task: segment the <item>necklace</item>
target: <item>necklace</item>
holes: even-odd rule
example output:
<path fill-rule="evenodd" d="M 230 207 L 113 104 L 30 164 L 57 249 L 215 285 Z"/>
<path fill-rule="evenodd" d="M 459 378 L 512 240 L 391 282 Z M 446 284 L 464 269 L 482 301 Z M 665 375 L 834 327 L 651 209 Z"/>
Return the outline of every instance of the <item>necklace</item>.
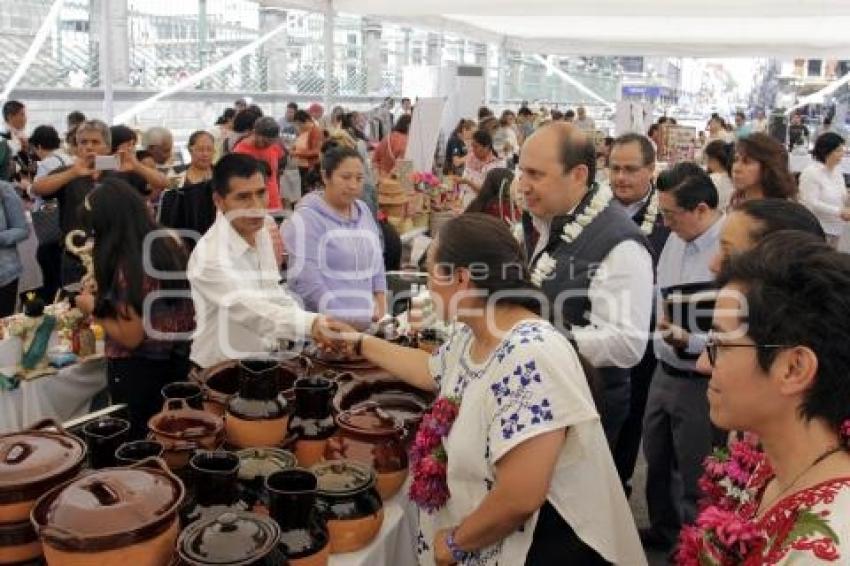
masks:
<path fill-rule="evenodd" d="M 652 193 L 642 222 L 640 226 L 640 230 L 645 236 L 649 236 L 653 231 L 659 210 L 659 199 L 657 190 L 651 189 Z"/>
<path fill-rule="evenodd" d="M 834 454 L 839 452 L 844 449 L 842 446 L 835 446 L 825 451 L 816 458 L 805 468 L 801 472 L 795 476 L 793 480 L 766 504 L 762 504 L 761 508 L 763 512 L 769 510 L 774 503 L 782 496 L 788 492 L 791 488 L 795 486 L 801 478 L 819 464 Z"/>

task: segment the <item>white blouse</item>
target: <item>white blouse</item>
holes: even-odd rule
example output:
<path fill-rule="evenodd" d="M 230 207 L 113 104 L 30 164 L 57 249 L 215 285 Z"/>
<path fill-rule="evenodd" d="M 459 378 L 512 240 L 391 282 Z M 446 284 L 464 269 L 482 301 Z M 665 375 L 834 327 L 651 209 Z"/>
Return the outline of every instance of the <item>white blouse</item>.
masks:
<path fill-rule="evenodd" d="M 442 529 L 458 525 L 480 505 L 496 481 L 496 465 L 503 456 L 518 445 L 541 434 L 564 428 L 569 429 L 564 446 L 556 464 L 547 499 L 584 542 L 607 560 L 619 565 L 646 565 L 646 559 L 583 372 L 575 352 L 565 337 L 546 321 L 528 320 L 516 324 L 484 364 L 473 364 L 468 353 L 474 337 L 468 327 L 457 324 L 454 334 L 430 359 L 430 369 L 444 396 L 462 397 L 460 411 L 448 437 L 444 441 L 448 456 L 447 478 L 450 495 L 447 505 L 432 515 L 420 511 L 420 529 L 417 546 L 421 564 L 434 564 L 432 548 L 435 533 Z M 487 565 L 522 565 L 531 546 L 539 510 L 519 529 L 496 544 L 479 550 L 464 564 Z"/>
<path fill-rule="evenodd" d="M 734 192 L 734 187 L 730 176 L 724 172 L 716 172 L 710 174 L 710 177 L 713 182 L 718 193 L 718 211 L 726 211 L 730 205 L 731 197 Z"/>
<path fill-rule="evenodd" d="M 847 195 L 843 175 L 839 167 L 835 168 L 830 172 L 822 162 L 815 162 L 805 168 L 799 179 L 799 186 L 802 203 L 810 209 L 820 222 L 826 234 L 836 236 L 842 233 L 844 226 L 844 222 L 840 217 L 841 210 L 845 207 L 845 202 Z"/>

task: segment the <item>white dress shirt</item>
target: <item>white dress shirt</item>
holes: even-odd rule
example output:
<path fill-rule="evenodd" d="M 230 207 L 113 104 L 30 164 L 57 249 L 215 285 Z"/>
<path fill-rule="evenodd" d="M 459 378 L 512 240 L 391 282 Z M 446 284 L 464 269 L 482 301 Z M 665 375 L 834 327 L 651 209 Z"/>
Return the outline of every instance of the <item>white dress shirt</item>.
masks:
<path fill-rule="evenodd" d="M 587 294 L 591 304 L 589 318 L 590 324 L 584 327 L 572 326 L 571 332 L 581 354 L 595 367 L 608 367 L 631 368 L 639 363 L 645 352 L 650 325 L 653 293 L 653 266 L 651 254 L 644 246 L 634 240 L 627 240 L 615 245 L 601 263 L 591 279 Z M 533 216 L 533 223 L 540 236 L 534 258 L 538 255 L 548 241 L 551 223 Z"/>
<path fill-rule="evenodd" d="M 719 239 L 724 217 L 722 215 L 703 234 L 688 242 L 684 240 L 675 233 L 671 233 L 660 256 L 657 269 L 658 291 L 657 304 L 660 308 L 664 304 L 660 297 L 660 290 L 673 286 L 692 283 L 711 282 L 716 278 L 709 268 L 710 262 L 719 249 Z M 656 336 L 654 342 L 656 357 L 663 362 L 682 370 L 693 371 L 696 367 L 696 361 L 684 360 L 677 355 L 674 348 L 664 341 L 660 336 Z M 696 355 L 701 354 L 705 347 L 707 335 L 691 333 L 687 350 L 687 354 Z M 664 318 L 663 313 L 658 312 L 658 320 Z"/>
<path fill-rule="evenodd" d="M 215 223 L 199 241 L 189 260 L 188 277 L 195 306 L 196 328 L 190 359 L 201 367 L 209 367 L 225 360 L 262 356 L 275 349 L 280 340 L 302 340 L 309 335 L 313 322 L 318 315 L 304 311 L 292 296 L 284 290 L 269 231 L 262 228 L 256 235 L 256 245 L 252 246 L 236 232 L 223 214 L 218 212 Z"/>
<path fill-rule="evenodd" d="M 716 172 L 709 175 L 718 193 L 718 205 L 717 209 L 721 211 L 726 211 L 729 206 L 731 201 L 731 197 L 734 192 L 734 186 L 730 176 L 725 172 Z"/>
<path fill-rule="evenodd" d="M 840 218 L 840 214 L 845 205 L 847 193 L 842 172 L 840 167 L 836 167 L 830 172 L 822 162 L 814 162 L 805 168 L 799 179 L 799 186 L 802 203 L 810 209 L 820 222 L 825 233 L 834 236 L 840 235 L 844 227 L 844 221 Z"/>

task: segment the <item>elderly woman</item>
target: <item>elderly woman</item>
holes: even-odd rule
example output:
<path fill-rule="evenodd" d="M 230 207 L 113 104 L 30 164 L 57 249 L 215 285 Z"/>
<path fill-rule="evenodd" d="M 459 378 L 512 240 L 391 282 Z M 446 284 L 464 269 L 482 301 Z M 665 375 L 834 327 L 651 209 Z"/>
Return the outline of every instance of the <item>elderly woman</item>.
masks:
<path fill-rule="evenodd" d="M 414 387 L 439 392 L 438 409 L 422 422 L 438 422 L 441 434 L 420 430 L 415 445 L 439 452 L 412 459 L 412 497 L 422 509 L 417 549 L 422 564 L 562 565 L 566 559 L 575 564 L 646 564 L 634 523 L 616 472 L 582 364 L 566 336 L 535 312 L 546 299 L 530 284 L 521 248 L 502 221 L 482 213 L 464 214 L 446 223 L 428 253 L 429 288 L 440 318 L 459 322 L 448 342 L 432 355 L 395 345 L 368 335 L 345 336 L 356 352 Z"/>
<path fill-rule="evenodd" d="M 819 239 L 795 230 L 773 233 L 751 251 L 728 260 L 718 280 L 723 289 L 716 303 L 711 336 L 699 363 L 712 373 L 708 389 L 711 421 L 720 428 L 753 433 L 760 441 L 763 453 L 748 444 L 733 444 L 731 455 L 710 466 L 706 506 L 694 527 L 684 530 L 678 554 L 678 564 L 848 564 L 850 549 L 847 540 L 850 524 L 850 352 L 845 345 L 850 336 L 850 256 L 836 252 Z"/>
<path fill-rule="evenodd" d="M 280 229 L 289 256 L 287 280 L 290 290 L 301 298 L 307 310 L 324 313 L 360 328 L 367 328 L 372 321 L 381 319 L 386 312 L 386 283 L 379 229 L 366 203 L 361 200 L 365 176 L 363 159 L 356 149 L 342 146 L 326 151 L 322 161 L 323 190 L 310 193 L 299 202 L 292 217 Z"/>
<path fill-rule="evenodd" d="M 843 174 L 840 165 L 845 153 L 845 139 L 834 132 L 826 132 L 817 138 L 812 153 L 816 161 L 804 169 L 800 177 L 799 184 L 801 200 L 819 219 L 831 245 L 835 246 L 850 217 L 850 210 L 847 206 L 847 191 Z"/>

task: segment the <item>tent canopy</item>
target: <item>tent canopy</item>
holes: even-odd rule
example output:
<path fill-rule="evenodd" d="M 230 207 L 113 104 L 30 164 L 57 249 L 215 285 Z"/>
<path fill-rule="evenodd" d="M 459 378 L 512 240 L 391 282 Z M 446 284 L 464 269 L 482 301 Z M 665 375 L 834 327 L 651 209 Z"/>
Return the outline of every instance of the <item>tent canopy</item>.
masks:
<path fill-rule="evenodd" d="M 378 16 L 458 33 L 480 41 L 504 41 L 507 47 L 552 54 L 626 55 L 631 54 L 693 57 L 756 56 L 850 58 L 850 0 L 491 0 L 331 0 L 334 11 Z M 293 3 L 288 1 L 264 0 L 267 5 Z"/>

